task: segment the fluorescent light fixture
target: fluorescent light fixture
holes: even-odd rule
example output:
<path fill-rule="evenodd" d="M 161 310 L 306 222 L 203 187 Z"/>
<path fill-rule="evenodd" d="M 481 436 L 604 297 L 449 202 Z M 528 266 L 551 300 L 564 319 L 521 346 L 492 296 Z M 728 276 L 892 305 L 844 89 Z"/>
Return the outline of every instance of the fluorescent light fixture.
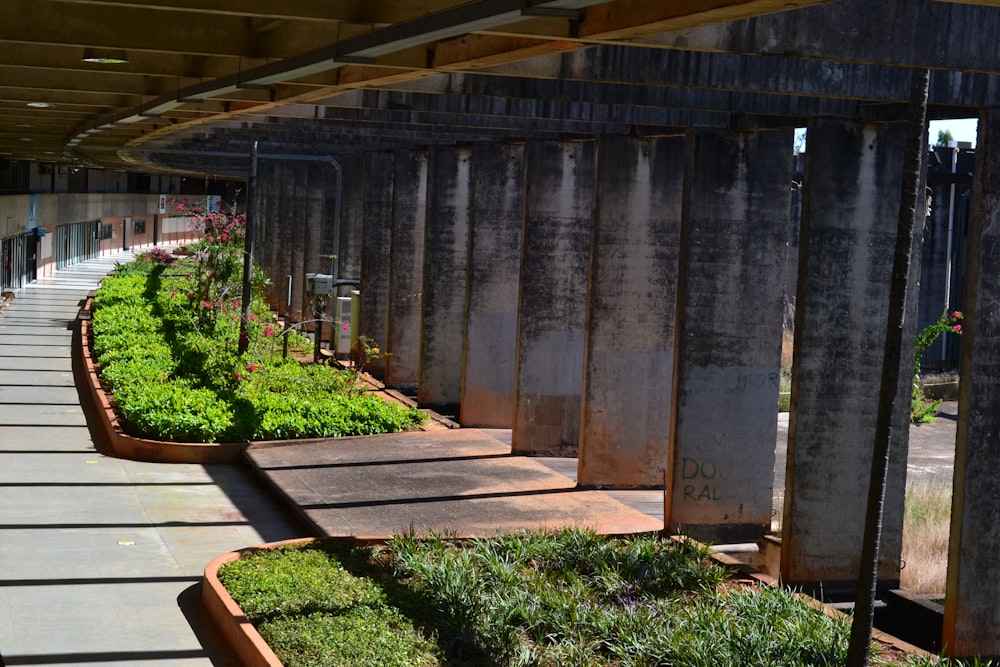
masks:
<path fill-rule="evenodd" d="M 37 108 L 52 108 L 56 106 L 55 104 L 44 102 L 30 102 L 26 104 L 28 107 Z"/>
<path fill-rule="evenodd" d="M 101 64 L 125 64 L 129 62 L 126 52 L 122 50 L 114 49 L 101 50 L 92 48 L 85 48 L 80 61 Z"/>

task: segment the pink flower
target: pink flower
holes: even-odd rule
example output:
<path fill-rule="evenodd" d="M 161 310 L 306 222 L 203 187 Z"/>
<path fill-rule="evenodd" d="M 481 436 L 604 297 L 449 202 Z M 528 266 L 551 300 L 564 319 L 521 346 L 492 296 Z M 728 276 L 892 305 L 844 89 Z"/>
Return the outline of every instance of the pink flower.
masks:
<path fill-rule="evenodd" d="M 212 303 L 209 301 L 207 300 L 203 302 L 203 307 L 207 308 L 211 308 L 212 307 Z"/>
<path fill-rule="evenodd" d="M 258 369 L 258 366 L 252 364 L 248 366 L 248 372 L 252 373 Z"/>
<path fill-rule="evenodd" d="M 243 377 L 244 376 L 240 373 L 238 371 L 235 375 L 235 376 L 237 380 L 241 380 Z"/>
<path fill-rule="evenodd" d="M 171 298 L 173 299 L 174 298 L 177 296 L 177 292 L 176 291 L 172 291 L 174 292 L 171 292 L 170 297 Z"/>
<path fill-rule="evenodd" d="M 952 326 L 953 331 L 957 333 L 961 333 L 962 331 L 962 326 L 961 324 L 957 324 Z"/>
<path fill-rule="evenodd" d="M 221 307 L 222 305 L 221 301 L 218 301 L 218 299 L 215 303 L 215 307 Z"/>
<path fill-rule="evenodd" d="M 248 316 L 248 320 L 252 322 L 256 321 L 255 315 L 251 314 Z"/>
<path fill-rule="evenodd" d="M 239 306 L 238 301 L 238 300 L 234 298 L 232 301 L 232 305 L 234 308 Z"/>
<path fill-rule="evenodd" d="M 185 211 L 186 209 L 184 204 L 178 204 L 176 208 L 177 211 Z"/>
<path fill-rule="evenodd" d="M 207 242 L 211 244 L 212 243 L 214 243 L 214 240 L 212 236 L 207 236 L 206 239 Z"/>
<path fill-rule="evenodd" d="M 264 333 L 265 337 L 271 337 L 274 335 L 274 331 L 271 325 L 267 325 L 265 328 Z"/>

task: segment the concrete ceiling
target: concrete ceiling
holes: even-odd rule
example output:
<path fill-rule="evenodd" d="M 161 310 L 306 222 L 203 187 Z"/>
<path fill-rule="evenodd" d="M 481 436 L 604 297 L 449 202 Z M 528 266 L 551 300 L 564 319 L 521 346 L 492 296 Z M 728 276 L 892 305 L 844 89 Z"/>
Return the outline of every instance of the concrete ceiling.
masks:
<path fill-rule="evenodd" d="M 661 86 L 664 68 L 645 69 L 643 53 L 695 49 L 712 58 L 767 51 L 766 19 L 792 30 L 796 19 L 860 0 L 484 0 L 325 0 L 4 0 L 0 5 L 0 159 L 87 162 L 137 169 L 165 168 L 168 161 L 152 159 L 155 152 L 230 149 L 232 137 L 248 137 L 250 127 L 291 137 L 291 126 L 313 128 L 316 141 L 344 137 L 359 144 L 400 141 L 427 133 L 452 141 L 525 134 L 525 120 L 543 135 L 727 121 L 734 95 L 760 95 L 760 90 L 718 90 L 698 104 L 665 103 L 662 93 L 634 90 L 649 78 Z M 812 114 L 807 97 L 777 112 Z M 981 1 L 965 10 L 995 14 L 1000 1 Z M 545 89 L 516 82 L 528 79 L 572 82 Z M 718 28 L 746 25 L 737 39 Z M 850 63 L 870 56 L 862 49 L 843 58 Z M 951 3 L 909 0 L 932 10 Z M 785 49 L 808 48 L 808 40 L 799 39 Z M 83 58 L 123 59 L 128 62 L 92 62 Z M 198 164 L 185 162 L 179 169 L 198 171 Z M 795 91 L 762 91 L 787 98 Z M 604 73 L 578 71 L 601 64 Z M 801 58 L 816 61 L 820 54 L 802 52 Z M 906 64 L 867 62 L 864 67 Z M 619 64 L 639 58 L 638 68 Z M 767 114 L 768 102 L 752 102 Z M 613 86 L 633 88 L 628 95 Z M 701 84 L 687 80 L 676 87 Z"/>

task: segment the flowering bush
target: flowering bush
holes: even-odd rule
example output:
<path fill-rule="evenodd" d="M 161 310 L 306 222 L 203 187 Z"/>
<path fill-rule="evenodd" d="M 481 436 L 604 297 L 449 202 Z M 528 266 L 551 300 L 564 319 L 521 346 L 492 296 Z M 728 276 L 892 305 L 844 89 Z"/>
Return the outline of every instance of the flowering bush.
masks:
<path fill-rule="evenodd" d="M 926 327 L 918 334 L 915 346 L 914 369 L 911 399 L 911 420 L 915 423 L 931 423 L 942 400 L 930 400 L 926 397 L 920 384 L 921 360 L 926 351 L 937 339 L 941 334 L 950 332 L 961 335 L 962 331 L 962 326 L 961 322 L 964 317 L 962 311 L 954 311 L 949 314 L 946 310 L 941 316 L 938 321 Z"/>
<path fill-rule="evenodd" d="M 156 247 L 144 253 L 140 254 L 135 257 L 135 262 L 140 263 L 149 263 L 165 265 L 171 264 L 175 259 L 173 255 L 160 247 Z"/>
<path fill-rule="evenodd" d="M 192 228 L 202 239 L 193 245 L 196 255 L 193 296 L 191 303 L 195 306 L 199 322 L 210 332 L 214 330 L 223 303 L 234 302 L 238 304 L 242 296 L 243 242 L 246 226 L 246 215 L 230 212 L 206 212 L 196 208 L 190 215 Z"/>

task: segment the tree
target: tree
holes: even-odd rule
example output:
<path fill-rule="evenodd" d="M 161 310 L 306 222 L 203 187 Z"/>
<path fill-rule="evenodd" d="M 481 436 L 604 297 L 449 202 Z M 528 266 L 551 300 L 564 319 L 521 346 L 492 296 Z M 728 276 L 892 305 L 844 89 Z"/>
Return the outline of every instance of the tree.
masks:
<path fill-rule="evenodd" d="M 936 145 L 943 147 L 948 147 L 954 139 L 949 129 L 945 129 L 943 130 L 939 130 Z"/>

